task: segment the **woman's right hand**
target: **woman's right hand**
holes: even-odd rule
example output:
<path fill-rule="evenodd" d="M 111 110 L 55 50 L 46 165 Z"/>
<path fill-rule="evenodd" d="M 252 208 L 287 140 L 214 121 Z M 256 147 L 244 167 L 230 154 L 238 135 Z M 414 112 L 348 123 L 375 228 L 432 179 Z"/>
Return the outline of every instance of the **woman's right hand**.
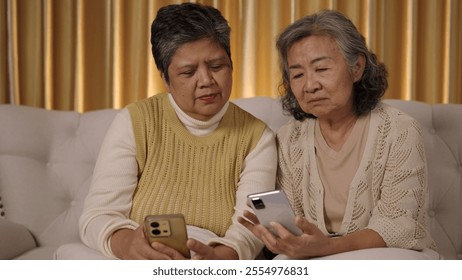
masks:
<path fill-rule="evenodd" d="M 252 213 L 246 210 L 242 215 L 246 218 L 239 217 L 238 221 L 253 233 L 256 237 L 260 239 L 270 251 L 276 254 L 283 254 L 291 258 L 305 258 L 330 254 L 331 240 L 322 233 L 315 225 L 310 223 L 304 218 L 298 215 L 295 220 L 296 225 L 303 231 L 303 234 L 299 236 L 294 235 L 285 228 L 280 223 L 271 223 L 273 230 L 278 234 L 276 235 L 260 223 L 257 217 Z"/>
<path fill-rule="evenodd" d="M 185 259 L 183 255 L 174 249 L 157 242 L 150 245 L 145 237 L 144 228 L 141 224 L 136 230 L 126 229 L 120 229 L 113 233 L 111 240 L 111 248 L 114 255 L 118 258 L 128 260 L 142 260 L 140 259 L 150 260 L 155 259 L 162 260 Z"/>

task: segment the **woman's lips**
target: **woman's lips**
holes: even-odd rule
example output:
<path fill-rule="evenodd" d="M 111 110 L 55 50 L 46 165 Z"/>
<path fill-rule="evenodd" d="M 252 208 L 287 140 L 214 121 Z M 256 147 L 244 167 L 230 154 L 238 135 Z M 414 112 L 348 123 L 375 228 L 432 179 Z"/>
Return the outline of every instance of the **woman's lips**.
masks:
<path fill-rule="evenodd" d="M 218 94 L 208 94 L 210 95 L 205 95 L 198 98 L 200 100 L 204 102 L 205 103 L 212 103 L 214 101 Z"/>
<path fill-rule="evenodd" d="M 308 103 L 315 103 L 326 100 L 328 98 L 316 98 L 312 99 L 308 100 L 307 104 Z"/>

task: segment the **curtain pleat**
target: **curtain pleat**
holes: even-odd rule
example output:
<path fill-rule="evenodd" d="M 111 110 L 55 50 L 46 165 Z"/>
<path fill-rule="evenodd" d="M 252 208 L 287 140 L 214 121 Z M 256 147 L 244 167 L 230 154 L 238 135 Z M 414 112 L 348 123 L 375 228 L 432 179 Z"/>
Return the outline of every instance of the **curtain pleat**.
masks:
<path fill-rule="evenodd" d="M 5 59 L 1 59 L 6 63 L 5 72 L 5 77 L 3 80 L 8 84 L 4 87 L 6 91 L 5 94 L 6 95 L 5 99 L 7 99 L 13 103 L 20 103 L 20 98 L 19 94 L 20 90 L 19 84 L 18 63 L 18 27 L 14 15 L 17 14 L 17 6 L 15 0 L 8 0 L 4 3 L 6 4 L 5 10 L 6 16 L 2 18 L 6 19 L 5 24 L 5 34 L 4 39 L 6 39 L 5 43 L 1 45 L 6 45 L 5 49 Z"/>
<path fill-rule="evenodd" d="M 150 26 L 159 7 L 186 1 L 154 0 L 0 0 L 0 103 L 9 103 L 60 110 L 72 110 L 81 112 L 106 108 L 121 108 L 134 101 L 165 91 L 165 87 L 153 61 L 150 45 Z M 217 7 L 228 20 L 231 27 L 231 50 L 234 68 L 232 99 L 256 96 L 266 96 L 277 97 L 280 80 L 275 42 L 276 37 L 283 28 L 300 17 L 324 9 L 337 9 L 349 16 L 366 39 L 368 45 L 387 66 L 389 71 L 389 88 L 384 97 L 435 103 L 462 103 L 462 15 L 462 4 L 457 0 L 204 0 L 199 2 Z"/>

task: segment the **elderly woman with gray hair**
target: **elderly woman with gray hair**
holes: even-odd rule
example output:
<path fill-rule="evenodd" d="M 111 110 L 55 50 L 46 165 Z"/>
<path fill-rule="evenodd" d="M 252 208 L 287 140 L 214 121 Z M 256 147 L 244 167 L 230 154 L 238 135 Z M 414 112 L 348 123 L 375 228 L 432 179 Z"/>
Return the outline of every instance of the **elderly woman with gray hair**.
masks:
<path fill-rule="evenodd" d="M 193 3 L 164 6 L 159 10 L 151 28 L 152 53 L 168 92 L 155 95 L 129 105 L 117 115 L 106 136 L 95 168 L 93 179 L 80 222 L 80 234 L 84 243 L 111 258 L 130 259 L 184 259 L 188 255 L 160 242 L 148 242 L 143 229 L 143 219 L 149 215 L 172 214 L 180 213 L 184 215 L 189 238 L 184 244 L 192 253 L 193 259 L 253 259 L 263 247 L 263 243 L 236 220 L 247 209 L 246 196 L 251 193 L 274 189 L 277 163 L 277 152 L 274 134 L 265 124 L 229 101 L 232 84 L 232 65 L 230 49 L 230 29 L 227 22 L 218 10 L 212 7 Z"/>
<path fill-rule="evenodd" d="M 429 256 L 434 256 L 435 243 L 430 236 L 426 225 L 427 175 L 423 141 L 419 125 L 414 119 L 400 111 L 380 102 L 387 87 L 387 72 L 385 67 L 367 47 L 364 39 L 350 20 L 338 11 L 327 10 L 299 19 L 285 29 L 278 38 L 277 43 L 282 74 L 283 108 L 294 117 L 277 133 L 278 160 L 277 187 L 285 192 L 297 216 L 294 221 L 304 233 L 297 237 L 278 223 L 271 225 L 277 236 L 260 224 L 255 215 L 247 211 L 239 221 L 264 242 L 266 247 L 281 258 L 305 258 L 320 257 L 363 249 L 390 247 L 429 252 Z"/>

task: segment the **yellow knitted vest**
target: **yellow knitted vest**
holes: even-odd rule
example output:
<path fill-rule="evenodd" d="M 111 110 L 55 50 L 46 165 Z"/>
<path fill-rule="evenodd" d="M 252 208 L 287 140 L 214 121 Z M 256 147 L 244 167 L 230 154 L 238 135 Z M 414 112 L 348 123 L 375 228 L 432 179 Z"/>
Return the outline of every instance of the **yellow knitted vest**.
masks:
<path fill-rule="evenodd" d="M 179 120 L 175 112 L 169 103 L 167 94 L 160 94 L 132 104 L 127 107 L 130 113 L 134 130 L 136 145 L 136 154 L 139 170 L 139 181 L 134 195 L 130 218 L 141 223 L 146 215 L 153 214 L 161 214 L 184 213 L 187 224 L 196 226 L 210 230 L 219 236 L 223 236 L 230 225 L 236 200 L 237 185 L 245 158 L 257 144 L 265 128 L 265 124 L 237 106 L 231 103 L 228 109 L 216 130 L 205 137 L 199 137 L 191 135 Z"/>

